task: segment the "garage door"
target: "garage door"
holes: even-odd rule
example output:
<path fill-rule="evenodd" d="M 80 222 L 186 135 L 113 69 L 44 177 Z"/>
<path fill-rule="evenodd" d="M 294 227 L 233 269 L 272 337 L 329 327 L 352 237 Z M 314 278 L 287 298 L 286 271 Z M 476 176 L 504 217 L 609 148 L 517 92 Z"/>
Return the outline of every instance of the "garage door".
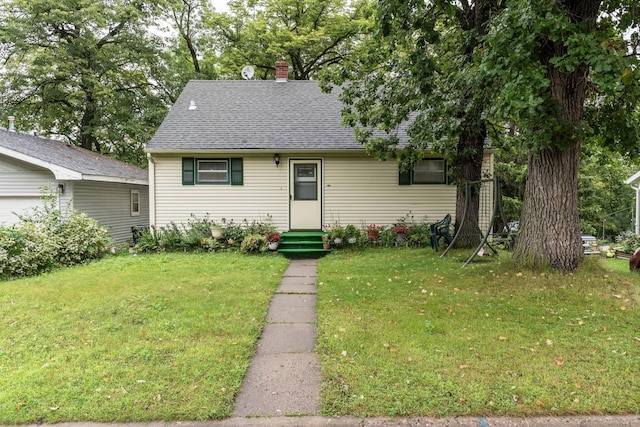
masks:
<path fill-rule="evenodd" d="M 0 224 L 9 225 L 17 222 L 20 219 L 12 212 L 23 214 L 29 209 L 36 206 L 43 207 L 43 201 L 38 197 L 0 197 Z"/>

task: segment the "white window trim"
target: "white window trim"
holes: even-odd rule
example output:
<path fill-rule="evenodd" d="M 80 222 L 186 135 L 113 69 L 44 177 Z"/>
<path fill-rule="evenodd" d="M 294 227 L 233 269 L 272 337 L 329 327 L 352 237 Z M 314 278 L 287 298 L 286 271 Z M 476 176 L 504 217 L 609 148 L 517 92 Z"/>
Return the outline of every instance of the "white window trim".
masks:
<path fill-rule="evenodd" d="M 140 194 L 139 190 L 132 190 L 134 189 L 130 190 L 130 214 L 132 217 L 136 216 L 140 216 Z M 137 209 L 135 209 L 134 197 L 135 198 L 137 199 Z"/>
<path fill-rule="evenodd" d="M 229 163 L 229 159 L 196 159 L 196 183 L 205 184 L 227 184 L 230 182 Z M 200 164 L 207 162 L 224 163 L 226 167 L 225 172 L 225 179 L 219 180 L 205 180 L 201 179 L 200 172 Z M 222 170 L 214 172 L 222 174 Z M 203 171 L 203 173 L 210 172 L 208 171 Z"/>

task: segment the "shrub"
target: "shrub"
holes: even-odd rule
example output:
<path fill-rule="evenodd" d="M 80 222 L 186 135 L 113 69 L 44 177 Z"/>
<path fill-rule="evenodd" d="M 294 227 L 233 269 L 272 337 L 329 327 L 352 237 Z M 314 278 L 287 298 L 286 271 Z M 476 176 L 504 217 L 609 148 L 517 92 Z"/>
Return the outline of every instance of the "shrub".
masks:
<path fill-rule="evenodd" d="M 640 247 L 640 235 L 632 235 L 627 237 L 627 239 L 623 242 L 623 250 L 626 254 L 627 253 L 633 254 L 634 253 L 636 249 Z"/>
<path fill-rule="evenodd" d="M 25 214 L 19 216 L 20 221 L 14 225 L 0 228 L 0 278 L 8 278 L 38 274 L 60 266 L 68 266 L 81 263 L 87 260 L 96 259 L 104 255 L 112 243 L 107 230 L 94 219 L 75 211 L 70 211 L 67 217 L 63 217 L 57 206 L 57 196 L 46 192 L 52 189 L 44 188 L 42 197 L 45 205 L 30 210 Z"/>
<path fill-rule="evenodd" d="M 231 220 L 227 220 L 223 218 L 222 220 L 224 229 L 223 239 L 226 241 L 229 247 L 233 247 L 237 248 L 240 247 L 244 239 L 247 234 L 242 224 L 238 224 Z"/>
<path fill-rule="evenodd" d="M 62 265 L 67 266 L 81 263 L 87 260 L 97 259 L 106 254 L 112 242 L 107 230 L 94 219 L 84 213 L 72 212 L 60 225 L 57 230 L 57 239 L 59 243 L 59 250 L 56 257 L 58 262 Z"/>
<path fill-rule="evenodd" d="M 240 247 L 241 252 L 246 253 L 260 253 L 268 251 L 268 243 L 267 239 L 264 235 L 254 234 L 249 235 L 245 236 Z"/>
<path fill-rule="evenodd" d="M 58 249 L 57 239 L 51 234 L 49 229 L 37 223 L 23 221 L 11 226 L 0 229 L 0 275 L 3 279 L 15 277 L 35 275 L 53 269 L 56 265 L 56 260 Z"/>

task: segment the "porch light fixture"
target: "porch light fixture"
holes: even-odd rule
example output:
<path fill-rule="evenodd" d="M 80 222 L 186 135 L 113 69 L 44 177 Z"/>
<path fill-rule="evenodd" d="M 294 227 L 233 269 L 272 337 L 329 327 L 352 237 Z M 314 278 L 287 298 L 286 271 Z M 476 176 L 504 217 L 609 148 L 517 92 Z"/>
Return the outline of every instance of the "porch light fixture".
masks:
<path fill-rule="evenodd" d="M 273 157 L 274 162 L 277 168 L 279 166 L 280 160 L 280 155 L 277 153 L 275 153 Z"/>

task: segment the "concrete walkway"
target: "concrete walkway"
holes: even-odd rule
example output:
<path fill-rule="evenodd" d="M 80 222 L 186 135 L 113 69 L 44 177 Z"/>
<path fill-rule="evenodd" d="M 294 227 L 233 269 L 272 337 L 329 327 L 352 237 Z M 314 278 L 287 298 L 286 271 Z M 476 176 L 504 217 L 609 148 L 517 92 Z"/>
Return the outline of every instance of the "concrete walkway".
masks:
<path fill-rule="evenodd" d="M 318 357 L 315 351 L 316 339 L 316 322 L 315 306 L 316 298 L 317 264 L 316 260 L 292 260 L 285 272 L 281 283 L 272 300 L 262 334 L 257 344 L 257 351 L 245 376 L 241 390 L 235 400 L 234 417 L 303 415 L 316 415 L 319 410 L 320 369 Z"/>

